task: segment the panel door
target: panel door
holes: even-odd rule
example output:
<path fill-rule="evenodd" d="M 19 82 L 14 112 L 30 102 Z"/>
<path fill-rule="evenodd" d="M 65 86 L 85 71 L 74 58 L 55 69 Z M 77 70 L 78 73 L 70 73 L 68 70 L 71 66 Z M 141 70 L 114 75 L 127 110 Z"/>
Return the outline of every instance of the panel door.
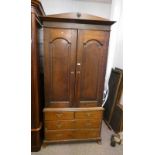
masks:
<path fill-rule="evenodd" d="M 103 92 L 104 84 L 104 80 L 106 69 L 107 57 L 107 53 L 109 37 L 109 32 L 105 31 L 87 30 L 78 30 L 78 49 L 77 54 L 76 75 L 76 106 L 83 107 L 100 106 L 102 103 Z"/>
<path fill-rule="evenodd" d="M 45 98 L 46 106 L 57 107 L 67 107 L 72 106 L 74 95 L 75 71 L 76 51 L 76 46 L 77 30 L 67 29 L 46 28 L 44 29 L 45 35 L 44 34 L 45 56 L 45 60 L 44 64 L 45 70 L 44 76 L 45 75 L 44 79 L 45 87 Z"/>

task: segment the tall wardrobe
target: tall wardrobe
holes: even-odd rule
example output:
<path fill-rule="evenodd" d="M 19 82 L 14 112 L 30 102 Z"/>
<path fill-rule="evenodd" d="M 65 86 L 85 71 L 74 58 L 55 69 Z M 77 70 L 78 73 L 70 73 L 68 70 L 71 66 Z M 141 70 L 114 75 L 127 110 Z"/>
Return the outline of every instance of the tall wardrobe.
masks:
<path fill-rule="evenodd" d="M 43 43 L 44 49 L 43 53 L 44 83 L 44 89 L 45 105 L 42 111 L 43 115 L 43 120 L 42 122 L 44 130 L 43 142 L 44 144 L 64 142 L 85 141 L 94 141 L 101 142 L 101 128 L 104 109 L 102 107 L 103 100 L 104 82 L 105 77 L 110 33 L 110 27 L 115 22 L 99 17 L 81 13 L 62 13 L 64 14 L 49 15 L 47 16 L 42 14 L 39 17 L 41 21 L 43 29 Z"/>
<path fill-rule="evenodd" d="M 104 81 L 106 70 L 107 58 L 109 41 L 110 31 L 110 26 L 115 22 L 98 17 L 80 13 L 64 13 L 62 14 L 45 16 L 41 18 L 43 25 L 44 47 L 44 73 L 45 95 L 45 106 L 43 110 L 44 114 L 44 143 L 66 142 L 79 141 L 101 141 L 101 136 L 100 136 L 103 112 L 102 104 L 103 100 Z"/>

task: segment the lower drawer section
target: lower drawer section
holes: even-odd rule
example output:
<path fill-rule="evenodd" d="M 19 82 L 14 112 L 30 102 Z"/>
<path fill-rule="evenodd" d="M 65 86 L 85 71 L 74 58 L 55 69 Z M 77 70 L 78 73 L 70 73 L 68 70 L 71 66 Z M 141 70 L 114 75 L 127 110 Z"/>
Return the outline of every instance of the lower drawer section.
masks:
<path fill-rule="evenodd" d="M 55 142 L 74 141 L 80 141 L 99 140 L 101 139 L 100 135 L 100 131 L 102 122 L 102 118 L 103 108 L 101 107 L 93 107 L 89 108 L 44 108 L 44 138 L 45 136 L 44 142 Z"/>
<path fill-rule="evenodd" d="M 85 139 L 92 138 L 96 138 L 100 137 L 100 132 L 99 128 L 98 130 L 87 130 L 89 129 L 85 130 L 84 129 L 80 130 L 66 130 L 54 131 L 46 130 L 45 133 L 45 140 L 62 140 L 77 139 Z"/>

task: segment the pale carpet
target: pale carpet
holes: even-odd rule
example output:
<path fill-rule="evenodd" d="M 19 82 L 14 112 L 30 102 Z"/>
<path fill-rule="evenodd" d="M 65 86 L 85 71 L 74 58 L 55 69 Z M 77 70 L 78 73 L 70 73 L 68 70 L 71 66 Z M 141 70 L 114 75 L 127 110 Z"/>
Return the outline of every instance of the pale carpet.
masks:
<path fill-rule="evenodd" d="M 102 138 L 102 144 L 99 144 L 95 142 L 88 142 L 76 143 L 58 144 L 53 144 L 49 145 L 45 148 L 40 148 L 42 149 L 38 152 L 34 152 L 30 154 L 33 155 L 123 155 L 123 145 L 118 145 L 118 143 L 115 147 L 111 147 L 110 144 L 110 140 L 111 136 L 113 133 L 113 131 L 108 129 L 108 128 L 103 121 L 102 126 L 102 134 L 101 132 Z"/>

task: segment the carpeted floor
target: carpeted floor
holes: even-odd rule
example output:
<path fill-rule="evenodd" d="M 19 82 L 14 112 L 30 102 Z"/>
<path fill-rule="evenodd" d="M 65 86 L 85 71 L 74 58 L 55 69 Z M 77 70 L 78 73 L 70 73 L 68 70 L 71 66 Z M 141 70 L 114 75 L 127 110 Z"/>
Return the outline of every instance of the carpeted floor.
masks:
<path fill-rule="evenodd" d="M 115 147 L 111 147 L 110 144 L 110 140 L 111 136 L 113 133 L 113 131 L 109 130 L 107 126 L 106 126 L 104 122 L 102 124 L 102 144 L 99 144 L 95 142 L 88 142 L 76 143 L 58 144 L 53 144 L 49 145 L 45 148 L 40 148 L 42 149 L 38 152 L 34 152 L 30 154 L 32 155 L 123 155 L 123 145 L 118 145 L 118 143 Z"/>

